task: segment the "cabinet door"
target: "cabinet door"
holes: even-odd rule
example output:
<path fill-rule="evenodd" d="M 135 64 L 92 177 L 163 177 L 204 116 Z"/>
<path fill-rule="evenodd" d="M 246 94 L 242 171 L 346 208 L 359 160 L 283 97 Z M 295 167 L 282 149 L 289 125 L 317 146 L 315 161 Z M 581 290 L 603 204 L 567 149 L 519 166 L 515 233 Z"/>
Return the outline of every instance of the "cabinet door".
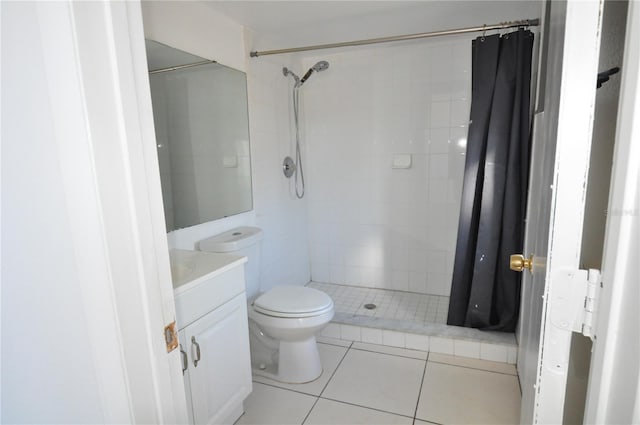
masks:
<path fill-rule="evenodd" d="M 245 294 L 242 293 L 190 325 L 184 329 L 189 351 L 189 371 L 194 423 L 199 424 L 214 424 L 229 419 L 229 415 L 238 408 L 252 390 L 247 315 Z"/>
<path fill-rule="evenodd" d="M 179 340 L 179 348 L 181 351 L 181 362 L 183 362 L 183 378 L 185 390 L 186 399 L 187 403 L 188 423 L 193 424 L 194 423 L 192 402 L 191 392 L 190 375 L 189 371 L 191 363 L 188 354 L 190 345 L 187 341 L 185 331 L 184 329 L 178 332 Z"/>

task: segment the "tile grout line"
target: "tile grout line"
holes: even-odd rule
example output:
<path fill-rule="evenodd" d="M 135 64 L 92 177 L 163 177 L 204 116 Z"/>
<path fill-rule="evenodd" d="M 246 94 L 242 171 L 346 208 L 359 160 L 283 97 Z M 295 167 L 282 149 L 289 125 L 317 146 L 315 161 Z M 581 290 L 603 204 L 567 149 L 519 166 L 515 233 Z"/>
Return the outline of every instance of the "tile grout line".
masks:
<path fill-rule="evenodd" d="M 285 391 L 288 391 L 307 396 L 314 397 L 318 398 L 320 396 L 317 395 L 288 388 L 285 388 L 274 384 L 257 381 L 252 380 L 253 383 L 259 384 L 267 386 Z"/>
<path fill-rule="evenodd" d="M 425 361 L 426 359 L 416 357 L 412 357 L 408 355 L 389 353 L 366 348 L 352 346 L 355 342 L 359 342 L 363 344 L 374 344 L 372 343 L 366 343 L 359 341 L 352 341 L 348 348 L 355 350 L 375 353 L 380 354 L 411 359 Z M 517 372 L 513 373 L 502 372 L 493 370 L 484 369 L 480 367 L 467 366 L 463 365 L 448 363 L 446 361 L 428 360 L 434 363 L 442 364 L 457 367 L 504 375 L 511 376 L 518 376 Z M 414 351 L 426 353 L 428 359 L 430 351 L 414 350 L 406 348 L 391 346 L 382 346 L 404 350 Z M 463 359 L 483 361 L 489 361 L 491 360 L 478 359 L 470 357 L 454 356 L 452 357 L 458 357 Z M 322 344 L 332 345 L 345 348 L 345 346 L 323 342 Z M 510 365 L 512 364 L 501 362 L 494 362 L 497 363 Z M 445 353 L 434 353 L 437 354 L 451 355 Z"/>
<path fill-rule="evenodd" d="M 466 366 L 448 363 L 442 361 L 432 360 L 430 362 L 434 363 L 457 367 L 468 369 L 481 371 L 485 372 L 492 373 L 509 376 L 518 376 L 517 372 L 513 374 L 509 373 L 502 372 L 489 370 L 476 367 Z M 478 359 L 474 359 L 470 358 L 470 359 L 474 360 Z"/>
<path fill-rule="evenodd" d="M 344 348 L 348 348 L 352 345 L 354 341 L 351 341 L 351 343 L 347 345 L 341 345 L 337 343 L 329 342 L 325 342 L 317 341 L 317 344 L 321 344 L 334 346 Z M 346 342 L 348 340 L 341 340 Z"/>
<path fill-rule="evenodd" d="M 414 410 L 413 421 L 415 424 L 417 412 L 420 400 L 420 397 L 424 383 L 426 375 L 426 370 L 430 353 L 428 351 L 427 353 L 427 358 L 425 361 L 422 378 L 421 381 L 415 408 Z"/>
<path fill-rule="evenodd" d="M 378 412 L 390 414 L 395 416 L 399 416 L 410 419 L 414 419 L 412 417 L 407 415 L 389 411 L 384 410 L 377 408 L 372 407 L 345 401 L 326 397 L 318 397 L 322 399 L 335 402 L 345 404 L 370 410 L 373 410 Z"/>
<path fill-rule="evenodd" d="M 518 384 L 520 391 L 521 399 L 522 397 L 522 384 L 519 373 L 517 373 L 517 368 L 516 370 L 516 375 L 515 375 L 517 378 Z"/>
<path fill-rule="evenodd" d="M 305 425 L 304 424 L 307 420 L 309 416 L 320 399 L 322 394 L 331 381 L 331 380 L 337 371 L 353 344 L 353 340 L 346 349 L 344 354 L 338 363 L 338 364 L 322 389 L 316 399 L 316 400 L 311 408 L 301 423 L 301 425 Z"/>
<path fill-rule="evenodd" d="M 312 410 L 313 410 L 320 399 L 319 395 L 314 402 L 310 410 L 308 411 L 303 420 L 301 423 L 301 425 L 304 425 L 310 414 Z"/>
<path fill-rule="evenodd" d="M 415 419 L 415 410 L 413 417 L 399 413 L 393 412 L 349 402 L 342 400 L 338 400 L 331 398 L 327 397 L 323 397 L 322 394 L 337 371 L 340 365 L 346 356 L 348 352 L 352 349 L 357 351 L 361 351 L 368 352 L 396 357 L 405 358 L 413 360 L 422 361 L 426 363 L 423 370 L 423 375 L 420 388 L 418 392 L 418 402 L 420 393 L 424 379 L 429 352 L 427 352 L 427 359 L 417 359 L 413 357 L 408 357 L 400 355 L 390 354 L 367 350 L 362 349 L 353 347 L 353 341 L 349 348 L 343 357 L 329 380 L 323 389 L 319 397 L 323 399 L 354 406 L 377 411 L 384 413 L 400 416 L 416 420 Z M 417 403 L 415 409 L 417 412 Z"/>
<path fill-rule="evenodd" d="M 422 361 L 426 361 L 426 359 L 418 358 L 405 355 L 388 353 L 377 351 L 371 349 L 367 349 L 363 348 L 353 347 L 353 349 L 359 351 L 370 352 L 378 354 L 382 354 L 392 356 L 410 359 L 418 360 Z M 409 349 L 399 347 L 387 346 L 389 347 L 407 350 Z M 427 353 L 427 359 L 428 357 L 428 352 L 424 352 Z"/>
<path fill-rule="evenodd" d="M 444 425 L 446 424 L 431 421 L 427 421 L 420 419 L 414 418 L 414 420 L 413 424 L 415 425 L 416 421 L 417 420 L 418 420 L 427 424 L 432 425 Z"/>
<path fill-rule="evenodd" d="M 336 367 L 319 394 L 318 397 L 321 397 L 324 392 L 329 384 L 348 353 L 351 349 L 353 345 L 353 340 L 346 349 L 347 348 L 344 354 L 338 363 Z"/>

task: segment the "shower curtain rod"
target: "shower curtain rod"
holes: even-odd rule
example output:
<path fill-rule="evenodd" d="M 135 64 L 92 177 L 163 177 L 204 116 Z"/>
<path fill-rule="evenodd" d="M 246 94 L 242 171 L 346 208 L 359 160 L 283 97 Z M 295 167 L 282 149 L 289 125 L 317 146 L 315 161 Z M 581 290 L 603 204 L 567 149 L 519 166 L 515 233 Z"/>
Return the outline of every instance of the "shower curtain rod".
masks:
<path fill-rule="evenodd" d="M 491 25 L 485 25 L 481 26 L 440 31 L 375 38 L 334 43 L 297 47 L 293 48 L 258 51 L 250 51 L 250 57 L 290 53 L 304 51 L 364 45 L 400 41 L 425 38 L 448 35 L 462 34 L 474 32 L 483 32 L 491 30 L 519 27 L 539 26 L 539 19 L 524 19 L 526 20 L 509 21 Z"/>

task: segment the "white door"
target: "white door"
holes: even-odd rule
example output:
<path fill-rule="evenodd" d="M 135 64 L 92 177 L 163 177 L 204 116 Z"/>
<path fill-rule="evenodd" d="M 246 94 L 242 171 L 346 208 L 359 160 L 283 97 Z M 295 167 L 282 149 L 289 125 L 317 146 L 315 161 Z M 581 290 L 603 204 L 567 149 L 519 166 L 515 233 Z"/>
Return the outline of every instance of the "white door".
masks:
<path fill-rule="evenodd" d="M 6 258 L 11 260 L 11 332 L 2 331 L 3 362 L 16 367 L 2 369 L 2 405 L 0 421 L 15 423 L 185 423 L 187 418 L 179 350 L 168 351 L 163 327 L 175 320 L 175 314 L 151 107 L 140 3 L 103 1 L 83 2 L 69 0 L 52 2 L 1 2 L 2 26 L 2 231 L 2 291 L 5 296 Z M 35 341 L 45 350 L 33 350 Z M 7 240 L 6 229 L 13 230 Z"/>
<path fill-rule="evenodd" d="M 562 317 L 563 309 L 560 302 L 564 296 L 565 282 L 571 272 L 579 269 L 579 261 L 595 98 L 602 2 L 570 0 L 566 2 L 547 2 L 544 23 L 546 27 L 543 44 L 546 55 L 541 62 L 539 95 L 545 99 L 534 120 L 534 145 L 532 158 L 529 203 L 524 256 L 534 256 L 532 273 L 525 271 L 523 279 L 518 368 L 522 389 L 521 423 L 562 423 L 566 382 L 571 340 L 571 324 Z"/>

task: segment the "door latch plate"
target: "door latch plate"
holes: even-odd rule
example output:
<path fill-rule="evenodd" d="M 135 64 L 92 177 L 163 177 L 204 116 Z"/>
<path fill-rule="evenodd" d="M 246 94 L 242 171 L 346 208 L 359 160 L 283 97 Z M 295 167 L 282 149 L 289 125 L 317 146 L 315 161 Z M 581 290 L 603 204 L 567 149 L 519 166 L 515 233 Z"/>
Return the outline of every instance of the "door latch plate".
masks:
<path fill-rule="evenodd" d="M 176 323 L 175 321 L 167 325 L 164 329 L 164 333 L 166 345 L 167 353 L 172 351 L 177 348 L 179 343 L 178 340 L 178 336 L 176 330 Z"/>

